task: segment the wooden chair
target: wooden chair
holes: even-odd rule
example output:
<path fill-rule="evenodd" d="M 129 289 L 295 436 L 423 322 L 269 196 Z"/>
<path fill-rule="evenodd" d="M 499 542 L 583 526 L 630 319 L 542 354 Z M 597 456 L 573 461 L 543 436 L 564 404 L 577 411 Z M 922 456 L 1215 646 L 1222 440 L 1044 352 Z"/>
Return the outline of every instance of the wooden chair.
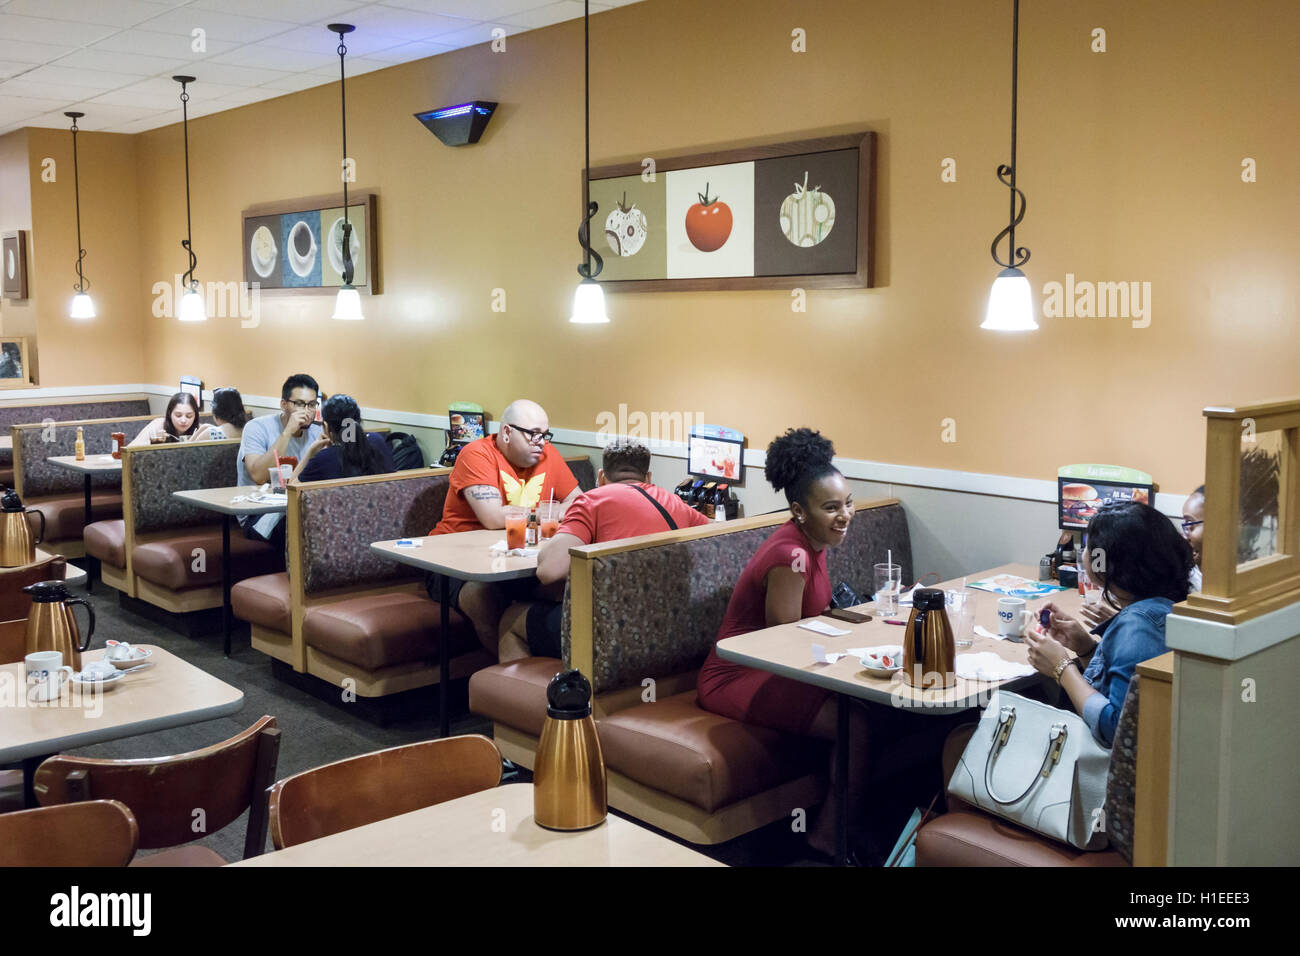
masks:
<path fill-rule="evenodd" d="M 271 790 L 268 807 L 274 848 L 281 849 L 498 786 L 502 767 L 500 754 L 492 740 L 480 735 L 463 735 L 391 748 L 339 761 L 297 774 L 276 783 Z"/>
<path fill-rule="evenodd" d="M 124 804 L 113 800 L 95 800 L 81 803 L 37 808 L 0 814 L 0 867 L 119 867 L 128 865 L 136 851 L 139 833 L 136 818 Z"/>
<path fill-rule="evenodd" d="M 246 810 L 250 811 L 244 850 L 244 859 L 263 853 L 266 835 L 266 790 L 275 778 L 280 732 L 273 717 L 265 715 L 250 728 L 225 741 L 199 750 L 170 757 L 134 759 L 101 759 L 59 755 L 45 760 L 36 771 L 35 790 L 38 802 L 44 806 L 103 798 L 119 800 L 131 809 L 139 823 L 140 849 L 175 848 L 134 862 L 138 866 L 220 866 L 228 861 L 203 845 L 181 846 L 226 827 Z"/>
<path fill-rule="evenodd" d="M 11 568 L 0 568 L 0 665 L 22 661 L 25 655 L 26 622 L 30 615 L 31 597 L 21 591 L 23 587 L 42 581 L 55 579 L 62 580 L 65 576 L 66 559 L 60 555 L 51 555 L 32 564 Z"/>

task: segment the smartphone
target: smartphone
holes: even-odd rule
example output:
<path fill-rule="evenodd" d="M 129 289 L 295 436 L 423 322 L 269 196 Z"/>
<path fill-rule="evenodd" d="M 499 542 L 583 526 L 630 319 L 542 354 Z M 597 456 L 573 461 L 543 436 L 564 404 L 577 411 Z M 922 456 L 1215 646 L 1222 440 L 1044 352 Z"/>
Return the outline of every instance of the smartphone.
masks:
<path fill-rule="evenodd" d="M 833 608 L 820 615 L 855 624 L 869 622 L 873 618 L 869 615 L 846 609 Z"/>

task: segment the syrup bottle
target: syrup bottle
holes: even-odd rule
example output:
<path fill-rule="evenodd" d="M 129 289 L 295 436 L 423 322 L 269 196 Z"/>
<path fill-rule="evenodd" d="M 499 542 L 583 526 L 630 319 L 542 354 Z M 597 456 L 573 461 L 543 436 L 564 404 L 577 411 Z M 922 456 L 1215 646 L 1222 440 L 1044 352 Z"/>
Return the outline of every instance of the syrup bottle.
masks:
<path fill-rule="evenodd" d="M 78 426 L 76 431 L 75 450 L 75 461 L 85 461 L 85 444 L 82 427 Z"/>

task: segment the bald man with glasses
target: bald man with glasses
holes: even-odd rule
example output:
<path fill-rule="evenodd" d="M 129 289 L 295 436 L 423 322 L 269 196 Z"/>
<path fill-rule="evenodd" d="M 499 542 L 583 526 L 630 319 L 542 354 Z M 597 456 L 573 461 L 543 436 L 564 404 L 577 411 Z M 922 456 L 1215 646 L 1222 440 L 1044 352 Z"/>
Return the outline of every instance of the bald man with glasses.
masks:
<path fill-rule="evenodd" d="M 535 402 L 521 399 L 510 403 L 502 413 L 498 432 L 467 444 L 459 453 L 452 471 L 442 519 L 430 533 L 434 535 L 482 529 L 505 529 L 505 506 L 535 508 L 540 502 L 554 500 L 566 509 L 580 493 L 579 485 L 561 454 L 549 443 L 553 436 L 545 410 Z M 511 600 L 530 600 L 537 585 L 535 579 L 528 578 L 503 584 L 451 581 L 452 604 L 471 620 L 482 644 L 494 655 L 497 650 L 499 618 Z M 437 599 L 439 583 L 437 575 L 429 575 L 429 594 Z"/>

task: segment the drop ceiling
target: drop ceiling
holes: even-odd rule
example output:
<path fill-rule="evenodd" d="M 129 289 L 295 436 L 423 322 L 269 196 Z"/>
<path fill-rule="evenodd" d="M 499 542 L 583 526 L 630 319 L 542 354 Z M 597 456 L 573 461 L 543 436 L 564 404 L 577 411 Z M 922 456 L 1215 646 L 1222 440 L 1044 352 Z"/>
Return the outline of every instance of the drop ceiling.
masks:
<path fill-rule="evenodd" d="M 133 134 L 180 121 L 179 86 L 170 77 L 181 72 L 195 76 L 188 113 L 196 117 L 338 81 L 337 38 L 324 27 L 332 21 L 350 22 L 358 28 L 348 39 L 348 77 L 490 41 L 498 28 L 508 36 L 583 16 L 583 3 L 577 0 L 392 0 L 380 4 L 345 0 L 0 0 L 0 134 L 24 127 L 67 128 L 66 110 L 85 112 L 79 128 Z M 640 0 L 592 0 L 592 14 Z M 196 51 L 196 30 L 202 30 L 203 47 Z"/>

